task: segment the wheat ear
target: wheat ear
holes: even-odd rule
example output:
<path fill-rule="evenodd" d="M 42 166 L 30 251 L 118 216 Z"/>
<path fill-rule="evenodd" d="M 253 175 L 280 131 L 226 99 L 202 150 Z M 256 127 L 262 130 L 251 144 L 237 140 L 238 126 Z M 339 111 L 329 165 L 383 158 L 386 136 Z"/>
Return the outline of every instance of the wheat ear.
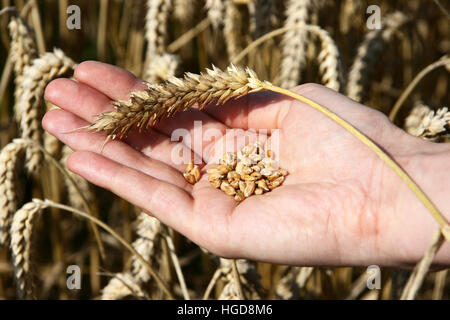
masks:
<path fill-rule="evenodd" d="M 138 223 L 136 232 L 138 237 L 132 244 L 133 248 L 147 261 L 151 261 L 156 264 L 157 249 L 161 239 L 161 223 L 156 219 L 143 212 L 142 211 L 138 217 Z M 140 260 L 139 261 L 134 255 L 131 259 L 131 272 L 134 278 L 140 283 L 145 283 L 150 280 L 151 276 L 147 269 Z"/>
<path fill-rule="evenodd" d="M 238 8 L 236 4 L 231 0 L 226 0 L 225 3 L 225 10 L 224 25 L 223 32 L 226 44 L 227 51 L 230 58 L 235 56 L 242 50 L 241 41 L 242 37 L 241 33 L 242 25 L 242 18 Z"/>
<path fill-rule="evenodd" d="M 369 31 L 365 36 L 363 42 L 358 48 L 357 54 L 349 72 L 348 77 L 346 91 L 347 96 L 356 101 L 360 102 L 364 100 L 370 83 L 370 77 L 372 70 L 386 43 L 390 41 L 397 30 L 410 20 L 401 12 L 396 12 L 387 16 L 382 25 L 382 28 Z"/>
<path fill-rule="evenodd" d="M 180 67 L 181 63 L 180 57 L 177 55 L 164 53 L 162 54 L 156 55 L 151 58 L 148 66 L 146 70 L 145 80 L 154 83 L 159 83 L 165 81 L 171 77 L 176 76 Z"/>
<path fill-rule="evenodd" d="M 173 77 L 161 85 L 149 85 L 145 91 L 132 92 L 129 100 L 118 101 L 114 103 L 116 110 L 98 115 L 98 120 L 89 127 L 92 131 L 108 131 L 108 138 L 122 138 L 133 128 L 145 129 L 165 118 L 169 117 L 178 112 L 187 110 L 194 105 L 198 105 L 200 109 L 217 100 L 217 104 L 222 104 L 231 99 L 235 99 L 244 96 L 249 93 L 263 90 L 262 83 L 252 70 L 230 66 L 226 72 L 215 67 L 200 75 L 187 73 L 183 79 Z"/>
<path fill-rule="evenodd" d="M 20 160 L 28 146 L 24 143 L 16 142 L 11 142 L 1 150 L 0 157 L 0 246 L 9 246 L 9 231 L 13 215 L 16 211 L 18 206 L 18 191 L 19 193 L 17 171 L 18 167 L 22 165 Z"/>
<path fill-rule="evenodd" d="M 13 16 L 8 26 L 11 40 L 11 45 L 10 52 L 11 60 L 14 66 L 15 80 L 14 78 L 15 86 L 15 90 L 14 94 L 15 98 L 15 105 L 14 107 L 16 120 L 19 122 L 22 114 L 22 110 L 20 110 L 18 102 L 23 93 L 22 90 L 21 85 L 24 79 L 25 71 L 32 63 L 32 61 L 38 57 L 38 51 L 35 36 L 33 31 L 26 23 L 23 18 L 19 17 Z"/>
<path fill-rule="evenodd" d="M 405 121 L 405 130 L 412 135 L 436 142 L 440 140 L 445 136 L 450 134 L 450 113 L 446 107 L 438 109 L 437 111 L 432 110 L 427 106 L 419 102 L 413 109 Z"/>
<path fill-rule="evenodd" d="M 19 109 L 22 113 L 21 124 L 22 138 L 32 140 L 41 143 L 42 137 L 42 131 L 40 122 L 42 114 L 45 110 L 45 105 L 43 97 L 45 88 L 49 82 L 56 78 L 67 75 L 74 70 L 74 62 L 69 58 L 59 49 L 55 49 L 54 52 L 47 52 L 39 58 L 34 60 L 32 64 L 25 72 L 23 81 L 21 85 L 23 93 L 19 101 Z M 39 171 L 42 155 L 40 152 L 32 152 L 32 150 L 27 150 L 26 167 L 30 173 L 35 174 Z"/>
<path fill-rule="evenodd" d="M 153 58 L 164 53 L 166 49 L 167 26 L 167 22 L 171 8 L 171 0 L 147 0 L 147 12 L 145 20 L 145 38 L 147 43 L 146 58 L 144 66 L 144 79 L 151 81 L 151 72 L 149 72 L 149 67 Z"/>
<path fill-rule="evenodd" d="M 306 55 L 305 50 L 306 46 L 307 34 L 301 27 L 308 23 L 308 14 L 312 4 L 311 0 L 300 1 L 294 0 L 289 0 L 286 5 L 286 18 L 284 26 L 286 28 L 290 30 L 283 35 L 282 48 L 282 58 L 279 79 L 280 86 L 284 88 L 290 88 L 296 86 L 300 81 L 301 72 L 306 62 Z"/>
<path fill-rule="evenodd" d="M 207 14 L 210 21 L 214 29 L 217 30 L 224 24 L 225 8 L 225 2 L 231 0 L 206 0 L 206 2 L 205 6 L 207 10 Z"/>
<path fill-rule="evenodd" d="M 32 243 L 31 239 L 34 225 L 37 214 L 47 207 L 46 203 L 38 200 L 34 200 L 26 204 L 19 210 L 15 213 L 11 227 L 11 249 L 12 261 L 14 268 L 14 273 L 17 285 L 18 294 L 21 299 L 26 298 L 24 299 L 34 298 L 34 273 L 32 269 L 31 257 L 32 251 L 31 249 Z"/>
<path fill-rule="evenodd" d="M 321 50 L 318 56 L 319 66 L 319 70 L 322 76 L 322 83 L 326 86 L 336 91 L 340 91 L 340 80 L 341 76 L 340 57 L 339 49 L 333 39 L 327 31 L 318 26 L 309 26 L 309 31 L 313 33 L 320 39 L 321 43 Z"/>
<path fill-rule="evenodd" d="M 282 278 L 281 278 L 276 286 L 275 293 L 277 298 L 285 300 L 289 300 L 298 298 L 299 294 L 304 288 L 308 280 L 314 271 L 314 267 L 293 267 L 289 268 Z"/>
<path fill-rule="evenodd" d="M 146 294 L 142 290 L 139 283 L 138 284 L 136 280 L 130 273 L 126 272 L 127 273 L 119 273 L 114 275 L 114 276 L 102 290 L 101 300 L 119 300 L 124 298 L 128 296 L 132 296 L 141 299 L 147 299 Z"/>
<path fill-rule="evenodd" d="M 219 296 L 218 300 L 242 300 L 243 296 L 252 299 L 261 299 L 262 291 L 262 287 L 260 281 L 260 276 L 257 271 L 254 264 L 246 260 L 234 260 L 234 267 L 233 264 L 233 260 L 220 258 L 220 266 L 221 272 L 225 279 L 226 284 Z M 239 276 L 239 282 L 235 281 L 237 276 Z"/>

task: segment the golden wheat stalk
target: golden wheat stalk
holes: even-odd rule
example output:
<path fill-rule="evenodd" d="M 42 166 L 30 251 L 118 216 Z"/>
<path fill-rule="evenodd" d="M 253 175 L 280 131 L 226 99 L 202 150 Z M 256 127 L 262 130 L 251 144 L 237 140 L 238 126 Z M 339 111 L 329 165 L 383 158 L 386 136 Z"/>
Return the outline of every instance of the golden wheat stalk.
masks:
<path fill-rule="evenodd" d="M 21 88 L 23 92 L 18 103 L 18 109 L 22 114 L 20 128 L 21 126 L 21 134 L 22 138 L 32 140 L 41 143 L 42 137 L 41 119 L 42 115 L 45 111 L 45 105 L 43 96 L 45 89 L 49 82 L 56 78 L 69 75 L 73 70 L 75 63 L 69 58 L 59 49 L 55 49 L 54 52 L 47 52 L 39 58 L 35 59 L 30 67 L 26 69 L 23 80 L 21 84 Z M 33 150 L 27 150 L 26 161 L 26 167 L 31 174 L 38 174 L 42 157 L 41 152 L 33 152 Z"/>

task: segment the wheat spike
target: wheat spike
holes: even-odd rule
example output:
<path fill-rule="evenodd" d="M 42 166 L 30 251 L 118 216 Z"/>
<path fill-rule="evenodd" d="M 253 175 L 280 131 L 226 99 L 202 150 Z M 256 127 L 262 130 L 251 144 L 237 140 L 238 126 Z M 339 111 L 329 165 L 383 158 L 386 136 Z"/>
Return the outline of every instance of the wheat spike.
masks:
<path fill-rule="evenodd" d="M 124 298 L 128 296 L 133 296 L 133 297 L 142 299 L 147 297 L 144 293 L 134 277 L 128 272 L 124 273 L 119 273 L 114 276 L 102 290 L 101 300 L 119 300 Z"/>
<path fill-rule="evenodd" d="M 68 158 L 73 152 L 67 145 L 64 145 L 62 149 L 62 156 L 60 161 L 62 165 L 75 182 L 79 189 L 82 193 L 88 202 L 89 204 L 92 199 L 92 195 L 88 181 L 78 175 L 73 173 L 67 169 L 66 163 Z M 72 207 L 79 209 L 85 209 L 85 204 L 77 189 L 73 185 L 65 176 L 64 178 L 64 182 L 66 186 L 67 190 L 68 201 Z"/>
<path fill-rule="evenodd" d="M 226 0 L 225 3 L 225 10 L 224 25 L 223 32 L 226 44 L 227 51 L 229 57 L 233 57 L 239 54 L 240 51 L 242 51 L 242 47 L 241 42 L 242 36 L 240 32 L 242 28 L 242 17 L 236 4 L 231 0 Z"/>
<path fill-rule="evenodd" d="M 181 62 L 179 55 L 164 53 L 162 54 L 153 56 L 150 61 L 146 71 L 145 80 L 152 83 L 159 83 L 168 80 L 169 78 L 177 75 Z"/>
<path fill-rule="evenodd" d="M 305 0 L 301 1 L 295 0 L 288 0 L 286 7 L 286 19 L 284 25 L 285 28 L 290 28 L 292 29 L 284 34 L 282 44 L 282 56 L 281 67 L 279 78 L 280 86 L 284 88 L 290 88 L 296 86 L 300 81 L 301 72 L 306 62 L 305 48 L 307 39 L 307 32 L 300 27 L 308 23 L 308 15 L 312 4 L 312 0 Z"/>
<path fill-rule="evenodd" d="M 23 18 L 19 17 L 13 16 L 9 24 L 9 29 L 11 41 L 11 46 L 10 50 L 11 60 L 14 66 L 15 80 L 14 78 L 15 86 L 15 90 L 14 94 L 15 98 L 15 104 L 14 108 L 16 120 L 19 122 L 22 114 L 22 110 L 20 110 L 18 102 L 22 95 L 21 83 L 23 82 L 25 71 L 32 63 L 32 61 L 38 57 L 38 51 L 36 41 L 33 30 L 27 25 Z"/>
<path fill-rule="evenodd" d="M 242 285 L 245 292 L 245 296 L 250 299 L 261 299 L 262 295 L 262 287 L 260 281 L 260 276 L 257 271 L 254 264 L 246 260 L 241 260 L 236 261 L 237 266 L 241 280 Z M 233 277 L 232 272 L 231 260 L 220 258 L 220 267 L 225 278 L 224 280 L 227 282 L 218 298 L 220 300 L 238 300 L 239 298 L 238 291 L 235 280 Z"/>
<path fill-rule="evenodd" d="M 130 100 L 119 101 L 114 103 L 116 110 L 98 115 L 97 121 L 90 126 L 91 131 L 108 131 L 108 139 L 122 138 L 133 128 L 145 129 L 162 119 L 170 117 L 177 112 L 184 111 L 196 104 L 201 109 L 214 101 L 219 105 L 231 99 L 236 99 L 249 93 L 262 90 L 262 83 L 251 69 L 245 69 L 232 65 L 225 72 L 215 67 L 199 75 L 190 73 L 186 73 L 184 78 L 171 78 L 165 83 L 158 85 L 148 85 L 147 90 L 132 92 Z"/>
<path fill-rule="evenodd" d="M 196 5 L 196 1 L 194 0 L 174 0 L 174 14 L 176 18 L 186 25 L 190 25 L 194 19 L 195 15 Z"/>
<path fill-rule="evenodd" d="M 346 91 L 347 96 L 356 101 L 361 102 L 365 99 L 370 80 L 370 75 L 373 68 L 386 43 L 388 43 L 392 38 L 395 32 L 402 26 L 410 20 L 400 11 L 387 15 L 382 24 L 382 28 L 369 31 L 365 36 L 363 42 L 358 48 L 357 54 L 349 72 L 348 77 Z"/>
<path fill-rule="evenodd" d="M 0 155 L 0 246 L 9 246 L 9 231 L 13 215 L 16 211 L 18 206 L 18 192 L 19 194 L 17 171 L 20 166 L 22 166 L 22 161 L 18 161 L 22 158 L 24 151 L 28 148 L 25 143 L 17 141 L 13 141 L 2 149 Z"/>
<path fill-rule="evenodd" d="M 158 244 L 161 239 L 161 223 L 155 218 L 151 217 L 145 213 L 142 212 L 138 218 L 137 233 L 138 239 L 132 243 L 135 250 L 140 254 L 148 261 L 152 260 L 155 261 Z M 147 269 L 134 255 L 131 259 L 132 273 L 133 277 L 140 283 L 145 283 L 149 281 L 151 277 Z"/>
<path fill-rule="evenodd" d="M 21 124 L 22 138 L 32 140 L 41 143 L 42 137 L 42 131 L 40 122 L 42 114 L 45 110 L 45 105 L 43 97 L 44 91 L 48 83 L 58 77 L 67 75 L 74 70 L 74 62 L 69 58 L 59 49 L 55 49 L 54 52 L 47 52 L 39 58 L 35 59 L 32 64 L 25 72 L 23 81 L 21 85 L 21 89 L 23 93 L 19 101 L 19 109 L 22 113 Z M 36 175 L 39 171 L 42 155 L 40 152 L 33 152 L 27 149 L 26 162 L 26 166 L 29 172 Z"/>
<path fill-rule="evenodd" d="M 223 26 L 224 22 L 225 10 L 226 10 L 225 6 L 225 2 L 231 1 L 229 0 L 206 0 L 206 4 L 205 5 L 207 10 L 207 14 L 210 21 L 215 30 L 219 30 L 221 26 Z"/>
<path fill-rule="evenodd" d="M 311 26 L 310 30 L 316 34 L 319 38 L 321 42 L 321 50 L 318 57 L 320 67 L 319 67 L 322 77 L 322 83 L 326 86 L 336 91 L 340 91 L 340 79 L 341 75 L 340 68 L 340 55 L 339 50 L 336 44 L 332 38 L 327 31 L 317 26 Z"/>
<path fill-rule="evenodd" d="M 27 299 L 34 298 L 34 275 L 31 260 L 32 248 L 32 236 L 34 223 L 38 213 L 39 213 L 48 206 L 46 203 L 40 200 L 34 199 L 33 201 L 26 204 L 14 214 L 10 232 L 11 234 L 11 249 L 12 261 L 14 268 L 14 273 L 17 285 L 18 297 Z"/>
<path fill-rule="evenodd" d="M 285 300 L 297 299 L 300 293 L 304 288 L 307 281 L 312 274 L 315 268 L 309 267 L 292 267 L 288 268 L 283 277 L 281 278 L 276 286 L 275 293 L 277 298 Z"/>
<path fill-rule="evenodd" d="M 433 141 L 439 141 L 446 135 L 450 135 L 450 113 L 446 107 L 441 108 L 436 111 L 432 110 L 427 106 L 419 102 L 413 109 L 408 117 L 406 118 L 404 127 L 406 131 L 412 135 Z"/>
<path fill-rule="evenodd" d="M 147 79 L 149 78 L 147 71 L 151 61 L 155 56 L 163 54 L 166 50 L 167 25 L 170 9 L 171 11 L 171 0 L 147 0 L 147 12 L 145 20 L 145 38 L 147 43 L 146 60 L 144 66 L 144 78 Z"/>

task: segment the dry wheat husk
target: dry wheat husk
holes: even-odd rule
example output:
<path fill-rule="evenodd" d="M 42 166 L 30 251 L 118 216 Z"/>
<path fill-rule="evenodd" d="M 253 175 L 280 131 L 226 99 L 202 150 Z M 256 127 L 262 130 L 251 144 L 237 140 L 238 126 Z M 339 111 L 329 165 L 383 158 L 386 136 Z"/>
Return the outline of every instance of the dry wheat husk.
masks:
<path fill-rule="evenodd" d="M 89 203 L 92 201 L 92 193 L 88 181 L 78 175 L 73 173 L 67 169 L 66 163 L 68 158 L 73 152 L 66 144 L 62 149 L 61 165 L 65 168 L 70 177 L 73 179 L 79 190 L 77 190 L 73 184 L 64 176 L 64 182 L 67 189 L 67 195 L 69 204 L 73 207 L 79 209 L 85 208 L 85 200 Z M 82 198 L 79 192 L 80 192 L 84 195 L 85 199 Z"/>
<path fill-rule="evenodd" d="M 14 141 L 5 146 L 1 151 L 0 156 L 0 246 L 9 246 L 9 231 L 13 216 L 17 210 L 20 194 L 20 190 L 18 186 L 18 179 L 17 174 L 19 169 L 23 164 L 21 160 L 25 150 L 30 147 L 22 142 Z"/>
<path fill-rule="evenodd" d="M 23 93 L 19 101 L 19 105 L 18 109 L 22 111 L 21 126 L 21 134 L 22 138 L 35 141 L 41 144 L 42 136 L 41 119 L 42 115 L 45 110 L 44 96 L 44 91 L 49 82 L 58 77 L 66 76 L 73 72 L 74 62 L 69 58 L 59 49 L 55 49 L 54 52 L 48 52 L 33 61 L 32 65 L 26 69 L 21 87 Z M 27 150 L 26 159 L 26 167 L 31 174 L 36 174 L 39 172 L 42 156 L 41 152 L 32 152 L 32 150 Z"/>
<path fill-rule="evenodd" d="M 371 30 L 365 35 L 364 40 L 358 48 L 357 54 L 349 72 L 348 77 L 346 91 L 347 96 L 356 101 L 361 102 L 364 100 L 367 93 L 370 82 L 370 75 L 375 64 L 386 44 L 391 41 L 395 32 L 408 22 L 409 18 L 401 12 L 394 12 L 394 13 L 387 15 L 382 24 L 382 28 L 378 30 Z"/>
<path fill-rule="evenodd" d="M 419 102 L 413 109 L 408 117 L 406 118 L 404 127 L 406 131 L 412 135 L 436 142 L 441 140 L 450 134 L 450 113 L 446 107 L 441 108 L 435 111 L 430 109 L 429 107 Z"/>
<path fill-rule="evenodd" d="M 171 78 L 165 83 L 158 85 L 147 84 L 147 90 L 132 92 L 130 99 L 113 102 L 116 110 L 100 114 L 95 122 L 88 128 L 95 131 L 108 131 L 108 139 L 122 138 L 127 135 L 129 131 L 135 128 L 146 129 L 164 118 L 168 118 L 178 112 L 187 110 L 196 104 L 201 110 L 214 101 L 218 106 L 231 99 L 236 99 L 249 93 L 262 90 L 262 83 L 251 69 L 246 69 L 232 65 L 225 72 L 216 67 L 207 70 L 199 75 L 186 72 L 184 78 Z"/>
<path fill-rule="evenodd" d="M 19 298 L 24 299 L 34 298 L 34 274 L 31 260 L 32 250 L 32 238 L 33 228 L 38 214 L 49 205 L 40 200 L 34 199 L 33 201 L 26 204 L 14 214 L 10 232 L 11 234 L 11 251 L 12 261 L 14 268 L 14 274 L 16 281 Z"/>
<path fill-rule="evenodd" d="M 110 280 L 106 286 L 102 289 L 101 300 L 120 300 L 130 296 L 134 298 L 143 299 L 147 299 L 146 294 L 142 290 L 140 284 L 136 280 L 131 273 L 127 272 L 123 273 L 118 273 Z"/>
<path fill-rule="evenodd" d="M 23 18 L 19 17 L 13 16 L 9 24 L 9 29 L 11 40 L 11 45 L 10 52 L 11 60 L 14 66 L 15 80 L 14 78 L 15 86 L 15 90 L 14 94 L 15 98 L 15 104 L 14 108 L 16 121 L 20 122 L 22 112 L 18 103 L 23 93 L 21 85 L 25 75 L 26 70 L 38 56 L 38 51 L 34 32 L 26 23 Z"/>

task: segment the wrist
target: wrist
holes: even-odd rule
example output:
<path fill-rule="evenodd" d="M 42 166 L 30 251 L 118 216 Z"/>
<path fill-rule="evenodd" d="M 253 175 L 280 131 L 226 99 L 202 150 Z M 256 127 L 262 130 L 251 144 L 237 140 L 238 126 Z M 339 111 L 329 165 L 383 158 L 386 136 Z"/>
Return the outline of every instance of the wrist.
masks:
<path fill-rule="evenodd" d="M 439 229 L 440 225 L 423 204 L 404 182 L 397 177 L 391 178 L 390 190 L 394 196 L 393 209 L 387 222 L 390 230 L 391 242 L 396 259 L 395 264 L 402 266 L 411 266 L 417 263 L 423 256 L 430 245 L 435 231 Z M 446 220 L 450 221 L 450 204 L 449 200 L 450 190 L 450 149 L 448 145 L 431 143 L 411 136 L 406 136 L 411 141 L 406 141 L 404 145 L 409 146 L 409 150 L 404 150 L 403 154 L 396 156 L 396 160 L 428 197 L 438 209 Z M 450 265 L 450 245 L 445 242 L 434 259 L 434 265 Z"/>

